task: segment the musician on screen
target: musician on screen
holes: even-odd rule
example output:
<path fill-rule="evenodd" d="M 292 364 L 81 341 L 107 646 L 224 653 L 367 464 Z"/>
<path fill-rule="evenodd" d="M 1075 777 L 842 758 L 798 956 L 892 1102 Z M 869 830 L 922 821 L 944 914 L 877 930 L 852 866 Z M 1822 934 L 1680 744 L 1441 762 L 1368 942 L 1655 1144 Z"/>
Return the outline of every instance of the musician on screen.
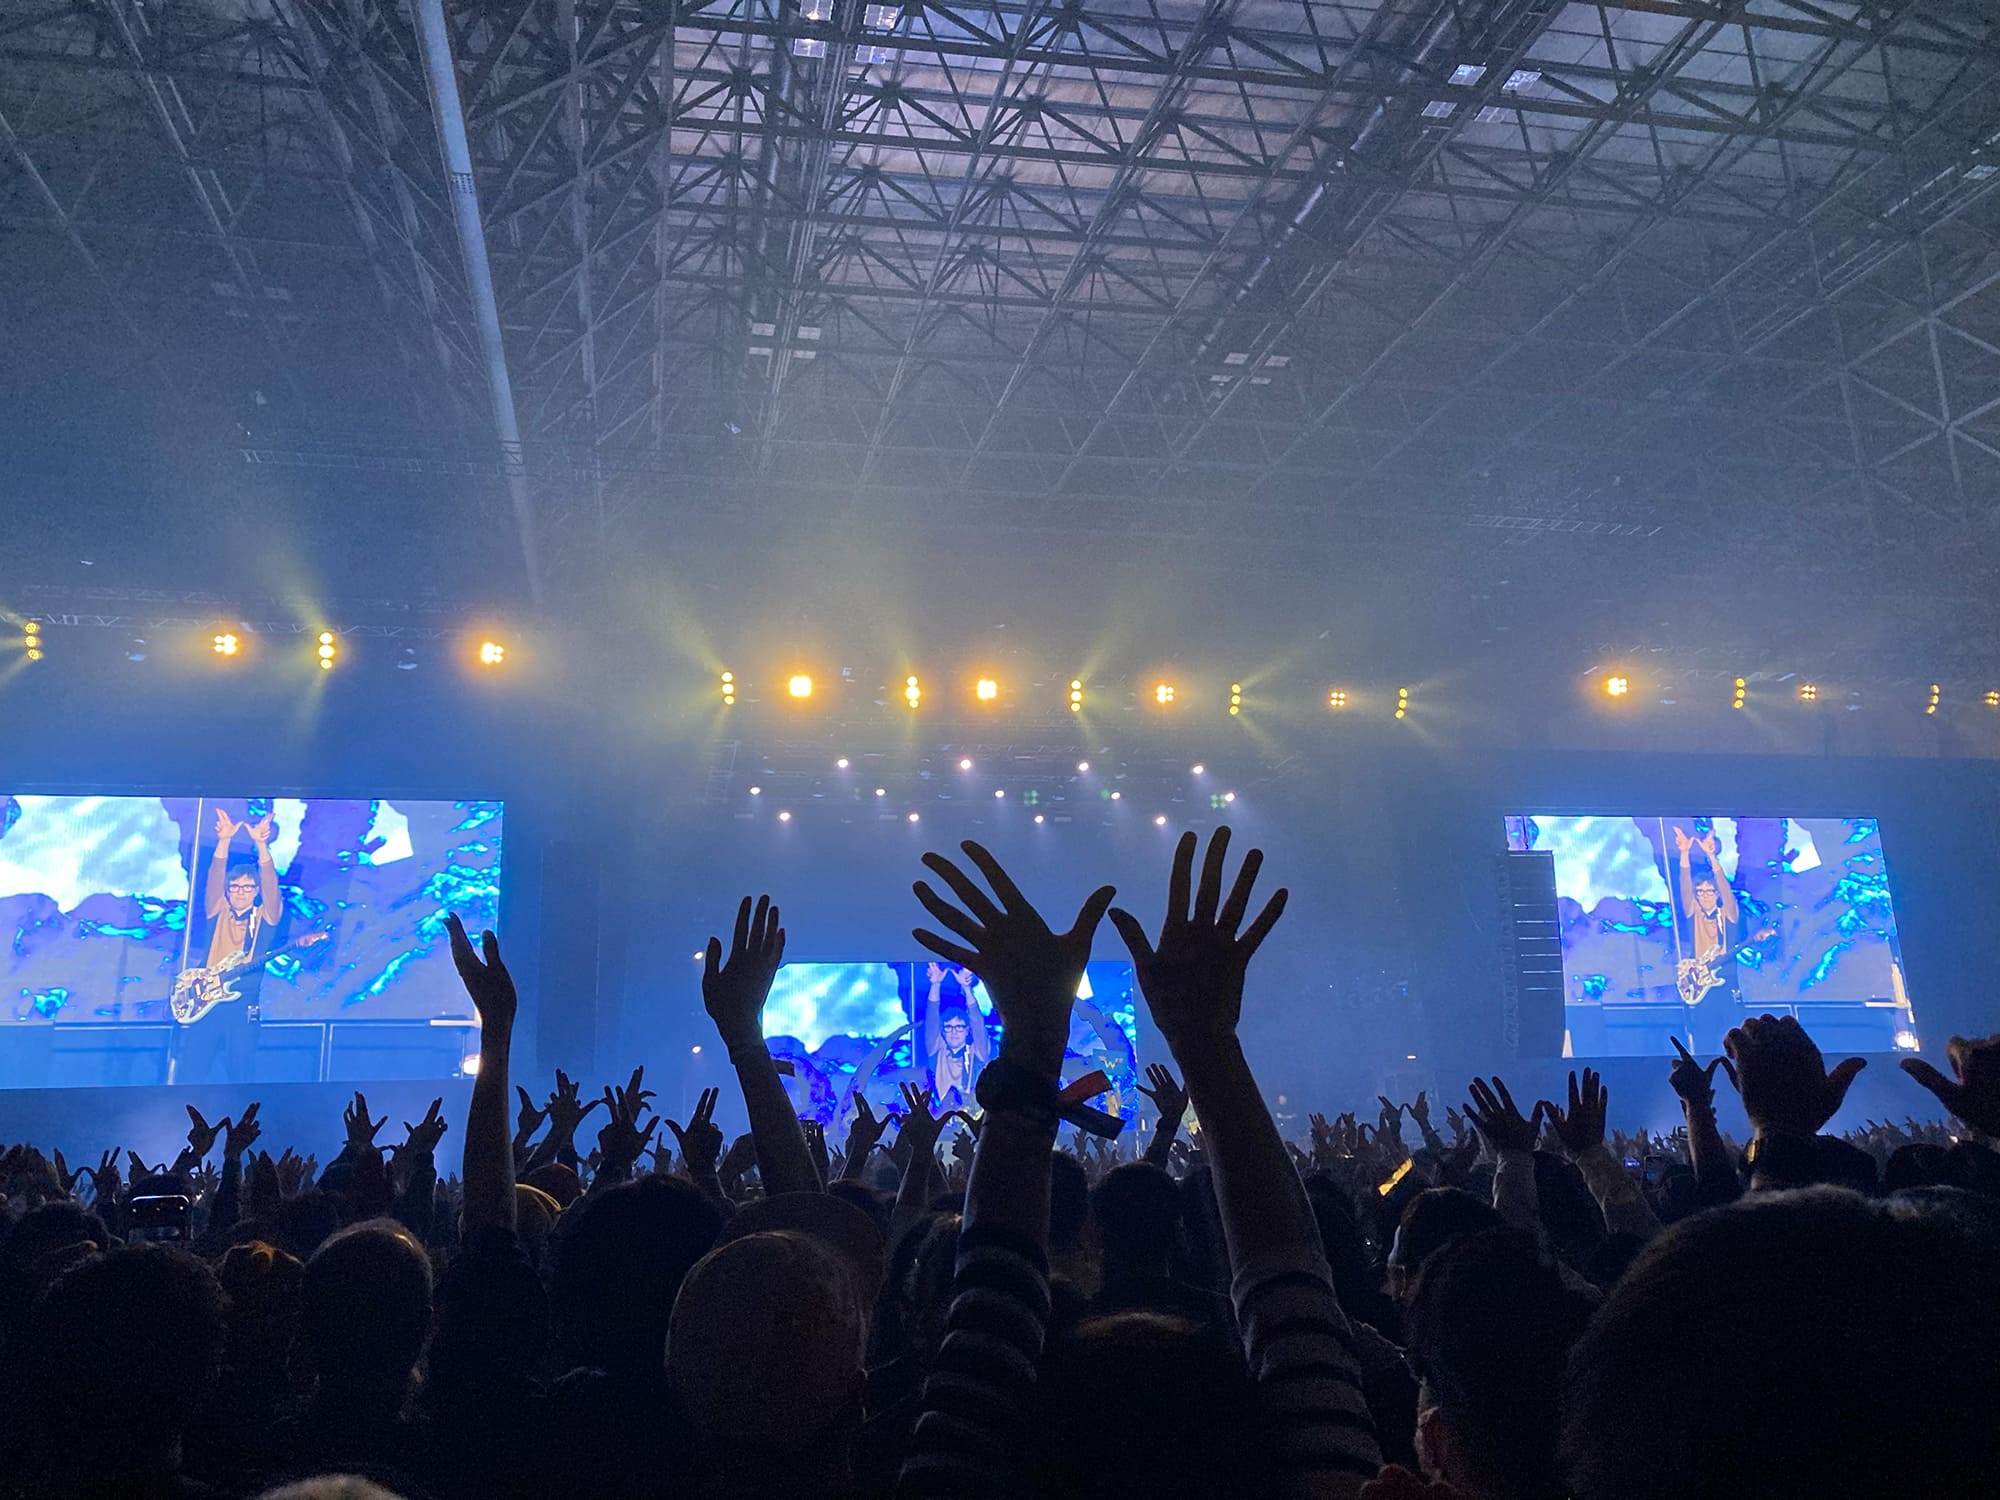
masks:
<path fill-rule="evenodd" d="M 217 808 L 215 849 L 203 882 L 202 911 L 211 928 L 206 947 L 192 949 L 201 968 L 223 977 L 236 998 L 213 1006 L 177 1030 L 178 1049 L 173 1077 L 176 1083 L 253 1082 L 258 1015 L 256 1009 L 266 960 L 277 946 L 284 916 L 277 873 L 270 846 L 273 830 L 271 816 L 241 824 Z M 231 861 L 236 833 L 245 834 L 254 852 L 253 861 Z M 188 992 L 194 996 L 223 991 L 216 982 Z"/>
<path fill-rule="evenodd" d="M 1684 1004 L 1695 1008 L 1711 993 L 1720 989 L 1728 1002 L 1736 999 L 1735 948 L 1740 915 L 1736 894 L 1721 869 L 1718 838 L 1713 831 L 1692 837 L 1677 825 L 1673 832 L 1678 850 L 1680 903 L 1689 920 L 1692 954 L 1681 958 L 1677 967 L 1677 986 Z M 1704 1047 L 1718 1046 L 1722 1032 L 1735 1023 L 1733 1017 L 1716 1016 L 1721 1028 L 1705 1024 L 1697 1028 L 1691 1015 L 1690 1030 L 1699 1032 L 1694 1041 Z M 1693 854 L 1699 850 L 1707 870 L 1697 877 Z"/>
<path fill-rule="evenodd" d="M 941 996 L 945 972 L 935 961 L 928 966 L 929 993 L 918 1034 L 920 1048 L 930 1061 L 933 1097 L 941 1108 L 977 1108 L 975 1090 L 978 1074 L 992 1056 L 992 1040 L 973 993 L 978 980 L 968 971 L 960 969 L 954 975 L 964 999 L 964 1008 L 945 1010 Z"/>

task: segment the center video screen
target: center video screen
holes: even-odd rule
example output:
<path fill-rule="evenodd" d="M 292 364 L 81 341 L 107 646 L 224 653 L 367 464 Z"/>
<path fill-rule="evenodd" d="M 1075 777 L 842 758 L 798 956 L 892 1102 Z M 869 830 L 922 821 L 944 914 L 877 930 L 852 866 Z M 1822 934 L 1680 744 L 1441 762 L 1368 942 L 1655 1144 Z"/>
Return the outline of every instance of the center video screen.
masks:
<path fill-rule="evenodd" d="M 911 1082 L 924 1088 L 934 1110 L 961 1108 L 977 1113 L 974 1092 L 980 1070 L 997 1054 L 1001 1028 L 983 984 L 970 973 L 924 959 L 881 962 L 789 963 L 780 970 L 764 1012 L 765 1035 L 772 1054 L 791 1067 L 786 1083 L 800 1116 L 828 1126 L 830 1144 L 838 1147 L 855 1112 L 852 1096 L 859 1090 L 876 1114 L 905 1112 L 900 1085 Z M 1129 962 L 1090 962 L 1078 990 L 1062 1074 L 1065 1084 L 1102 1069 L 1111 1088 L 1088 1103 L 1108 1114 L 1133 1120 L 1139 1105 L 1135 974 Z"/>
<path fill-rule="evenodd" d="M 477 1049 L 476 1018 L 453 966 L 443 919 L 455 910 L 473 931 L 499 925 L 503 805 L 492 801 L 32 795 L 0 791 L 0 1017 L 0 1087 L 293 1082 L 341 1078 L 449 1076 Z"/>
<path fill-rule="evenodd" d="M 1694 813 L 1637 816 L 1528 813 L 1506 818 L 1509 850 L 1546 853 L 1553 859 L 1565 989 L 1566 1056 L 1671 1056 L 1670 1036 L 1705 1058 L 1720 1051 L 1724 1033 L 1750 1016 L 1793 1015 L 1831 1053 L 1915 1051 L 1920 1045 L 1904 979 L 1889 873 L 1876 820 L 1862 817 L 1733 817 Z"/>

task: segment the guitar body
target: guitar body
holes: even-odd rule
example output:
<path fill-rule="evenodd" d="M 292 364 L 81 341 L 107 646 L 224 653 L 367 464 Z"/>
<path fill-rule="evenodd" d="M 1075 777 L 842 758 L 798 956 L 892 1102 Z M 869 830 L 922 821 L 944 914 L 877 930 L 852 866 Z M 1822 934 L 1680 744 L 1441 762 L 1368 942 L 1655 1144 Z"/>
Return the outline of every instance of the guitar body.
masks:
<path fill-rule="evenodd" d="M 240 991 L 228 983 L 228 976 L 233 970 L 229 965 L 187 970 L 177 977 L 169 1002 L 170 1010 L 177 1023 L 191 1024 L 201 1019 L 218 1004 L 239 999 Z"/>
<path fill-rule="evenodd" d="M 176 978 L 169 1002 L 170 1012 L 177 1023 L 189 1026 L 199 1021 L 218 1005 L 241 999 L 241 991 L 231 980 L 249 964 L 249 954 L 237 954 L 217 965 L 185 970 Z M 265 956 L 263 963 L 288 951 L 313 947 L 328 940 L 332 934 L 320 932 L 310 934 Z"/>

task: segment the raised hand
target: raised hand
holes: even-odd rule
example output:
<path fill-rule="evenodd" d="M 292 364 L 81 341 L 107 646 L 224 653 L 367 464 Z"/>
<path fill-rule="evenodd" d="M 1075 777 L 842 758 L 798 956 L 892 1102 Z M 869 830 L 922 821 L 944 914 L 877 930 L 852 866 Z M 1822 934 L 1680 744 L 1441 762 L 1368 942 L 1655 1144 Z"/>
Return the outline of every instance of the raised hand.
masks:
<path fill-rule="evenodd" d="M 713 1115 L 719 1096 L 719 1089 L 711 1087 L 702 1091 L 687 1126 L 683 1127 L 670 1118 L 665 1123 L 677 1143 L 690 1175 L 697 1180 L 714 1177 L 724 1142 L 722 1132 L 713 1122 Z"/>
<path fill-rule="evenodd" d="M 90 1172 L 95 1202 L 108 1207 L 116 1197 L 122 1185 L 118 1164 L 119 1148 L 112 1148 L 102 1153 L 98 1166 Z"/>
<path fill-rule="evenodd" d="M 660 1121 L 656 1114 L 640 1129 L 638 1117 L 648 1109 L 647 1101 L 655 1095 L 642 1087 L 643 1067 L 635 1068 L 629 1083 L 622 1088 L 605 1087 L 603 1098 L 609 1118 L 598 1134 L 598 1143 L 604 1159 L 621 1178 L 647 1147 Z"/>
<path fill-rule="evenodd" d="M 241 825 L 231 819 L 224 809 L 217 807 L 215 811 L 215 832 L 219 844 L 226 845 L 232 840 L 236 831 Z"/>
<path fill-rule="evenodd" d="M 1948 1041 L 1947 1054 L 1954 1078 L 1947 1078 L 1928 1062 L 1918 1058 L 1905 1058 L 1899 1064 L 1902 1070 L 1936 1097 L 1950 1113 L 1968 1125 L 1988 1135 L 2000 1135 L 2000 1033 L 1981 1041 L 1955 1036 Z"/>
<path fill-rule="evenodd" d="M 413 1125 L 408 1121 L 403 1122 L 407 1137 L 398 1154 L 413 1153 L 417 1154 L 434 1153 L 441 1138 L 448 1128 L 448 1122 L 441 1117 L 442 1097 L 433 1099 L 427 1113 L 421 1121 Z"/>
<path fill-rule="evenodd" d="M 1123 909 L 1113 909 L 1111 919 L 1132 954 L 1144 996 L 1155 1021 L 1185 1068 L 1188 1064 L 1184 1049 L 1203 1050 L 1234 1036 L 1240 1013 L 1247 964 L 1284 911 L 1288 893 L 1279 889 L 1246 930 L 1239 934 L 1263 858 L 1261 849 L 1248 852 L 1226 901 L 1221 896 L 1222 874 L 1231 832 L 1224 826 L 1212 835 L 1190 910 L 1193 862 L 1198 842 L 1194 832 L 1183 834 L 1174 853 L 1166 913 L 1157 943 L 1149 942 L 1138 920 Z"/>
<path fill-rule="evenodd" d="M 266 1224 L 275 1219 L 281 1208 L 283 1196 L 281 1181 L 277 1167 L 267 1151 L 260 1151 L 251 1156 L 245 1188 L 245 1195 L 249 1218 Z"/>
<path fill-rule="evenodd" d="M 268 814 L 255 823 L 247 825 L 246 830 L 252 841 L 260 845 L 267 845 L 274 831 L 272 818 Z"/>
<path fill-rule="evenodd" d="M 954 1112 L 932 1115 L 928 1098 L 921 1085 L 906 1083 L 901 1088 L 907 1112 L 902 1116 L 898 1146 L 907 1147 L 911 1153 L 909 1169 L 914 1169 L 933 1155 L 944 1126 Z"/>
<path fill-rule="evenodd" d="M 523 1141 L 532 1136 L 549 1117 L 549 1110 L 537 1108 L 524 1086 L 516 1084 L 516 1089 L 520 1102 L 517 1118 L 517 1140 Z"/>
<path fill-rule="evenodd" d="M 310 1161 L 295 1154 L 288 1146 L 274 1165 L 282 1195 L 287 1198 L 294 1197 L 303 1189 L 309 1174 Z"/>
<path fill-rule="evenodd" d="M 157 1169 L 146 1165 L 136 1151 L 127 1150 L 127 1179 L 134 1187 L 143 1178 L 154 1175 L 165 1170 L 163 1166 Z"/>
<path fill-rule="evenodd" d="M 725 1189 L 736 1183 L 757 1161 L 755 1137 L 747 1133 L 736 1138 L 724 1154 L 718 1166 L 718 1179 Z"/>
<path fill-rule="evenodd" d="M 233 1121 L 226 1119 L 221 1122 L 224 1128 L 224 1159 L 241 1161 L 243 1154 L 261 1137 L 261 1125 L 257 1117 L 261 1102 L 253 1102 L 243 1112 L 240 1118 Z"/>
<path fill-rule="evenodd" d="M 1673 831 L 1677 852 L 1684 855 L 1689 852 L 1691 845 L 1690 837 L 1685 830 L 1676 825 Z"/>
<path fill-rule="evenodd" d="M 1403 1111 L 1407 1106 L 1394 1103 L 1385 1096 L 1378 1095 L 1380 1110 L 1378 1118 L 1378 1136 L 1400 1143 L 1401 1139 L 1401 1123 Z"/>
<path fill-rule="evenodd" d="M 815 1119 L 800 1119 L 800 1126 L 816 1172 L 822 1184 L 828 1180 L 831 1170 L 831 1162 L 823 1124 Z"/>
<path fill-rule="evenodd" d="M 205 1162 L 191 1175 L 190 1182 L 193 1200 L 200 1202 L 210 1200 L 219 1182 L 219 1177 L 214 1168 Z"/>
<path fill-rule="evenodd" d="M 1421 1133 L 1428 1136 L 1432 1133 L 1432 1125 L 1426 1091 L 1420 1091 L 1414 1103 L 1406 1107 L 1411 1117 L 1418 1125 Z"/>
<path fill-rule="evenodd" d="M 191 1123 L 187 1137 L 188 1147 L 197 1160 L 205 1158 L 212 1149 L 218 1136 L 229 1126 L 229 1120 L 225 1116 L 211 1126 L 194 1106 L 186 1104 L 185 1109 Z"/>
<path fill-rule="evenodd" d="M 1003 1024 L 1002 1056 L 1036 1073 L 1053 1079 L 1059 1074 L 1067 1043 L 1070 1015 L 1096 930 L 1116 892 L 1104 886 L 1089 895 L 1067 932 L 1054 932 L 990 852 L 969 840 L 960 847 L 993 888 L 991 897 L 954 863 L 938 853 L 926 853 L 922 862 L 951 888 L 964 909 L 945 900 L 926 881 L 918 880 L 912 890 L 932 917 L 964 941 L 956 942 L 928 929 L 914 930 L 918 943 L 982 979 Z"/>
<path fill-rule="evenodd" d="M 365 1095 L 357 1090 L 351 1103 L 343 1112 L 342 1118 L 348 1146 L 358 1148 L 372 1146 L 376 1135 L 389 1118 L 386 1114 L 379 1120 L 371 1121 Z"/>
<path fill-rule="evenodd" d="M 1152 1102 L 1158 1114 L 1158 1131 L 1170 1135 L 1178 1130 L 1184 1118 L 1188 1104 L 1188 1096 L 1184 1088 L 1163 1064 L 1150 1064 L 1147 1070 L 1147 1083 L 1138 1085 L 1138 1091 Z"/>
<path fill-rule="evenodd" d="M 462 922 L 454 912 L 446 915 L 446 925 L 455 966 L 479 1017 L 482 1029 L 503 1032 L 510 1038 L 518 1007 L 518 996 L 510 974 L 502 960 L 497 938 L 491 931 L 483 932 L 481 938 L 482 957 L 475 953 Z"/>
<path fill-rule="evenodd" d="M 1734 1063 L 1735 1077 L 1746 1113 L 1757 1132 L 1778 1131 L 1815 1135 L 1838 1110 L 1851 1083 L 1865 1065 L 1865 1059 L 1849 1058 L 1828 1072 L 1819 1049 L 1795 1017 L 1753 1017 L 1724 1036 L 1724 1050 Z"/>
<path fill-rule="evenodd" d="M 1603 1086 L 1600 1075 L 1590 1068 L 1584 1068 L 1579 1085 L 1578 1073 L 1571 1071 L 1568 1082 L 1568 1107 L 1566 1111 L 1547 1100 L 1540 1101 L 1536 1107 L 1565 1150 L 1573 1157 L 1592 1147 L 1604 1145 L 1608 1107 L 1608 1090 Z"/>
<path fill-rule="evenodd" d="M 70 1169 L 59 1147 L 52 1152 L 52 1162 L 54 1173 L 64 1196 L 72 1195 L 77 1183 L 85 1174 L 85 1168 Z"/>
<path fill-rule="evenodd" d="M 1733 1065 L 1726 1055 L 1718 1055 L 1704 1069 L 1677 1037 L 1670 1037 L 1678 1057 L 1670 1069 L 1669 1085 L 1685 1105 L 1699 1108 L 1712 1107 L 1714 1095 L 1713 1075 L 1718 1067 L 1725 1069 L 1733 1086 L 1738 1081 Z"/>
<path fill-rule="evenodd" d="M 558 1068 L 555 1075 L 555 1089 L 548 1099 L 546 1113 L 551 1122 L 550 1135 L 544 1145 L 561 1147 L 572 1142 L 581 1122 L 592 1110 L 611 1101 L 608 1088 L 604 1098 L 580 1101 L 580 1085 Z"/>
<path fill-rule="evenodd" d="M 719 939 L 711 936 L 706 950 L 702 988 L 705 1007 L 727 1048 L 763 1047 L 762 1014 L 772 984 L 784 958 L 785 934 L 780 922 L 780 909 L 764 894 L 753 905 L 747 896 L 740 903 L 727 962 Z"/>
<path fill-rule="evenodd" d="M 874 1151 L 890 1124 L 891 1116 L 875 1114 L 865 1097 L 857 1090 L 853 1096 L 855 1114 L 847 1136 L 844 1153 L 846 1175 L 858 1176 L 868 1155 Z"/>
<path fill-rule="evenodd" d="M 1533 1151 L 1538 1135 L 1543 1106 L 1538 1104 L 1532 1116 L 1522 1117 L 1503 1081 L 1496 1076 L 1488 1083 L 1476 1078 L 1470 1084 L 1471 1099 L 1466 1106 L 1466 1117 L 1495 1152 L 1508 1149 Z"/>
<path fill-rule="evenodd" d="M 961 1163 L 969 1169 L 975 1160 L 976 1155 L 977 1137 L 975 1132 L 968 1126 L 957 1133 L 952 1142 L 951 1153 L 955 1161 Z"/>

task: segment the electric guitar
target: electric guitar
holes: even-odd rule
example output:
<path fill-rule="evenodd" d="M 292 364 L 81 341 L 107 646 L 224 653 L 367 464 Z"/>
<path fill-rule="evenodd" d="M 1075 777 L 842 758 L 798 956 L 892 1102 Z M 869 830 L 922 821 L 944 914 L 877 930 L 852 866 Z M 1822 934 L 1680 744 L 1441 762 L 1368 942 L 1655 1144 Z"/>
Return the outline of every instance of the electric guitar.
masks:
<path fill-rule="evenodd" d="M 190 1025 L 200 1020 L 219 1004 L 241 999 L 240 991 L 232 980 L 253 964 L 251 952 L 238 952 L 212 966 L 187 969 L 177 976 L 169 1002 L 170 1011 L 175 1021 L 183 1025 Z M 268 953 L 255 961 L 259 966 L 282 954 L 313 948 L 331 939 L 332 933 L 321 931 L 307 934 Z"/>

